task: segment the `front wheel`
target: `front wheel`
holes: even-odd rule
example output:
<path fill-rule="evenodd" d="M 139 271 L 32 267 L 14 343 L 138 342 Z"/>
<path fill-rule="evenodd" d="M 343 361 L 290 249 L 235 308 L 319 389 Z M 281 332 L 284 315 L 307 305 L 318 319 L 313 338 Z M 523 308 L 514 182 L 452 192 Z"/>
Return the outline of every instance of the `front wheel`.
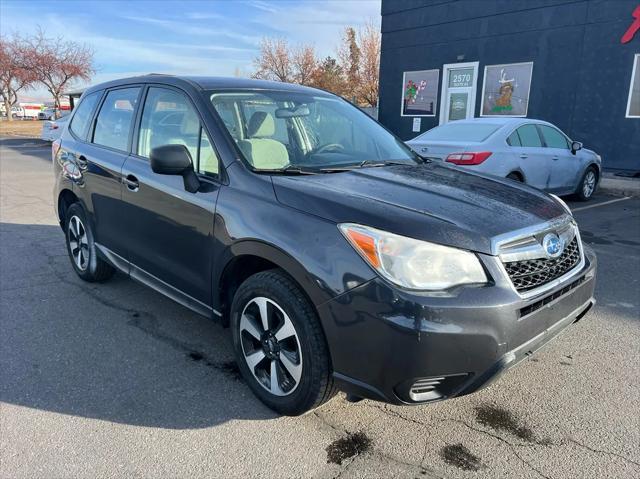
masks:
<path fill-rule="evenodd" d="M 327 401 L 335 394 L 328 351 L 325 338 L 315 311 L 298 286 L 282 270 L 271 270 L 258 273 L 247 279 L 236 292 L 231 308 L 231 325 L 236 361 L 245 380 L 259 399 L 273 410 L 285 415 L 298 415 L 317 407 Z"/>
<path fill-rule="evenodd" d="M 581 201 L 588 201 L 593 195 L 596 189 L 598 178 L 598 174 L 595 168 L 591 165 L 585 172 L 580 183 L 579 183 L 576 196 Z"/>

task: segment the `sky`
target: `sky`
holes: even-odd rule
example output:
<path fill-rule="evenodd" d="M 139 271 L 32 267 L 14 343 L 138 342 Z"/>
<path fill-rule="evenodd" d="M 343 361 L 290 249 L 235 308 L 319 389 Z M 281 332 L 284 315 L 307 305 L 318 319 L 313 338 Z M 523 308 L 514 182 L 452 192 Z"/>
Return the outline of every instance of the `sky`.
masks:
<path fill-rule="evenodd" d="M 380 24 L 380 0 L 213 0 L 207 1 L 185 0 L 74 1 L 0 0 L 0 34 L 9 35 L 15 31 L 26 35 L 40 25 L 49 36 L 63 36 L 67 39 L 87 44 L 94 49 L 96 74 L 90 83 L 94 84 L 117 78 L 153 72 L 175 74 L 232 76 L 238 72 L 243 76 L 249 76 L 253 70 L 253 59 L 258 55 L 260 42 L 265 37 L 283 37 L 294 45 L 301 43 L 313 44 L 320 56 L 332 55 L 340 41 L 343 29 L 347 26 L 359 27 L 369 20 Z M 49 95 L 39 87 L 22 94 L 35 99 L 47 99 Z"/>

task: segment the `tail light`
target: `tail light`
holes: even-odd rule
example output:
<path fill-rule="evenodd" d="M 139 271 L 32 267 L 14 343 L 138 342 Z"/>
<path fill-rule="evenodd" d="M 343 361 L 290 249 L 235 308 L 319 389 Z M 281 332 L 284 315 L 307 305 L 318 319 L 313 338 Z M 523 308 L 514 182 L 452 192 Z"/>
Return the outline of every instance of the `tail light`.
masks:
<path fill-rule="evenodd" d="M 446 159 L 446 161 L 457 165 L 478 165 L 485 161 L 493 152 L 464 152 L 462 153 L 453 153 L 449 155 Z"/>
<path fill-rule="evenodd" d="M 52 161 L 55 161 L 59 150 L 60 150 L 61 145 L 61 141 L 62 140 L 58 139 L 52 142 Z"/>

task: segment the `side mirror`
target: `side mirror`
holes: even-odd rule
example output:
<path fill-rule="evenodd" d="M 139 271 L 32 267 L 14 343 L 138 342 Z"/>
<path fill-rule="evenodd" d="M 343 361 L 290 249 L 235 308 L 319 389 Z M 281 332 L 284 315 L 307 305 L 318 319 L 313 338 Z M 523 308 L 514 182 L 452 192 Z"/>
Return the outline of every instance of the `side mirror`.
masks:
<path fill-rule="evenodd" d="M 583 145 L 581 142 L 576 141 L 572 141 L 571 146 L 571 153 L 575 155 L 578 150 L 582 149 Z"/>
<path fill-rule="evenodd" d="M 194 170 L 191 156 L 186 146 L 178 144 L 172 144 L 153 148 L 150 153 L 150 161 L 152 171 L 158 174 L 169 175 L 179 175 L 183 177 L 185 190 L 191 193 L 197 192 L 200 187 L 200 182 Z"/>

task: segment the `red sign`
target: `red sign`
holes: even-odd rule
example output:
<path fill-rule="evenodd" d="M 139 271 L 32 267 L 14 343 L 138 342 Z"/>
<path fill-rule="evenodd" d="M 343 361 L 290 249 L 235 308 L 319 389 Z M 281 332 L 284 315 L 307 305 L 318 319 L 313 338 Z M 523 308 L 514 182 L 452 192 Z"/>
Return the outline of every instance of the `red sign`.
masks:
<path fill-rule="evenodd" d="M 621 43 L 625 44 L 626 43 L 630 42 L 638 30 L 640 30 L 640 5 L 635 8 L 632 15 L 635 19 L 631 25 L 621 38 Z"/>

